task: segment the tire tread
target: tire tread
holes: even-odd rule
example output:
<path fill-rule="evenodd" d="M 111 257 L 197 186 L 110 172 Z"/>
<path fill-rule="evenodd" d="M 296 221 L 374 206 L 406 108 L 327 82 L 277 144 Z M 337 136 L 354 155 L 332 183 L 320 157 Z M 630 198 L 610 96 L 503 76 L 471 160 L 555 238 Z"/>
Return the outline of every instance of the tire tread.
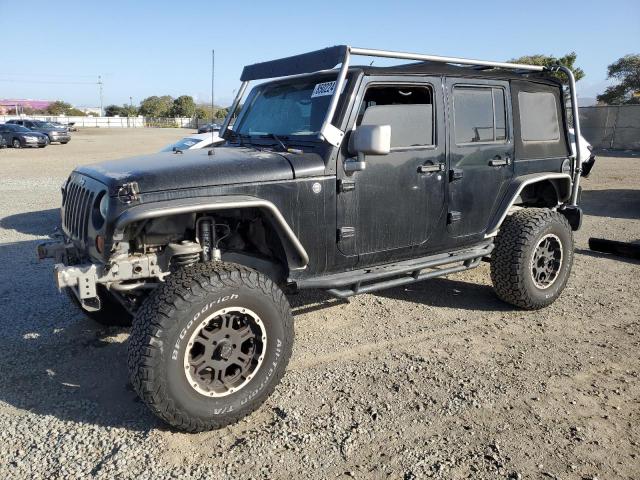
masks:
<path fill-rule="evenodd" d="M 287 364 L 291 353 L 293 341 L 293 320 L 289 304 L 283 292 L 269 279 L 263 275 L 242 265 L 219 262 L 213 263 L 200 263 L 181 269 L 170 275 L 165 283 L 150 295 L 138 311 L 134 320 L 129 343 L 128 367 L 133 388 L 146 405 L 158 416 L 171 425 L 187 432 L 197 432 L 220 428 L 236 421 L 257 409 L 274 390 L 284 374 L 285 368 L 278 368 L 269 383 L 260 394 L 247 403 L 247 408 L 237 412 L 214 418 L 206 418 L 194 417 L 176 407 L 175 403 L 166 393 L 167 387 L 162 376 L 153 374 L 160 368 L 162 350 L 169 340 L 165 335 L 166 330 L 178 321 L 176 315 L 189 309 L 191 302 L 200 300 L 208 294 L 222 288 L 244 287 L 260 291 L 272 301 L 278 310 L 286 332 L 291 332 L 291 336 L 285 335 L 283 349 L 283 366 Z"/>

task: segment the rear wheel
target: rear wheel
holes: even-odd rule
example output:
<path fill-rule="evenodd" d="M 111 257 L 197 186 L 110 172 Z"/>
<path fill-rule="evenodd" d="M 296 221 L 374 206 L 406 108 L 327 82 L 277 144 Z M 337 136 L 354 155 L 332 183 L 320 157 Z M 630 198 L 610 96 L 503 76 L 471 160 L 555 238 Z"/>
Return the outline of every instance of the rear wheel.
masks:
<path fill-rule="evenodd" d="M 559 213 L 546 209 L 532 208 L 520 210 L 506 218 L 496 238 L 494 251 L 491 256 L 491 278 L 497 295 L 503 300 L 516 306 L 528 309 L 538 309 L 548 306 L 558 298 L 564 289 L 569 277 L 573 260 L 573 237 L 571 228 L 565 217 Z"/>
<path fill-rule="evenodd" d="M 293 322 L 289 305 L 283 293 L 270 279 L 258 272 L 239 265 L 221 262 L 195 264 L 177 271 L 146 300 L 136 315 L 130 339 L 128 360 L 131 382 L 140 397 L 155 414 L 174 427 L 192 432 L 219 428 L 234 422 L 254 411 L 269 397 L 282 377 L 291 354 L 294 335 Z"/>

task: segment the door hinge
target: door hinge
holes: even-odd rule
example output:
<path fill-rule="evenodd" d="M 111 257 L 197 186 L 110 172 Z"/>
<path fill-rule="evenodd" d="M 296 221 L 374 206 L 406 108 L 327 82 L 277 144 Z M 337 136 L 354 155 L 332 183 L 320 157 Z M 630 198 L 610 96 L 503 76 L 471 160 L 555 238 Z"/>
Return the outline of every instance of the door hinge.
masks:
<path fill-rule="evenodd" d="M 355 182 L 353 181 L 343 179 L 339 179 L 338 182 L 338 191 L 339 193 L 351 191 L 355 190 Z"/>
<path fill-rule="evenodd" d="M 452 181 L 458 180 L 462 178 L 463 178 L 464 172 L 462 169 L 458 169 L 454 168 L 449 171 L 449 180 Z"/>
<path fill-rule="evenodd" d="M 353 227 L 340 227 L 338 230 L 338 240 L 355 237 L 355 228 Z"/>
<path fill-rule="evenodd" d="M 457 211 L 449 211 L 447 217 L 447 223 L 450 224 L 460 221 L 462 217 L 461 212 Z"/>

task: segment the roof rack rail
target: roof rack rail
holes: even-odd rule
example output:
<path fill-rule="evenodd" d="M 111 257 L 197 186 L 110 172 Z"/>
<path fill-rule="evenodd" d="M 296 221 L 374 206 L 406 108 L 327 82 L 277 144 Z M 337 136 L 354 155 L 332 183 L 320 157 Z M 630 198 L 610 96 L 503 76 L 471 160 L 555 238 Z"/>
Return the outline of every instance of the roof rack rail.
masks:
<path fill-rule="evenodd" d="M 344 44 L 319 50 L 276 60 L 245 66 L 240 79 L 242 83 L 221 129 L 221 134 L 225 133 L 250 81 L 254 80 L 297 75 L 333 69 L 340 64 L 335 88 L 319 134 L 320 138 L 326 141 L 335 147 L 339 147 L 345 134 L 342 130 L 333 125 L 332 122 L 345 81 L 352 56 L 362 56 L 423 61 L 438 63 L 513 70 L 519 73 L 548 71 L 553 72 L 562 71 L 568 78 L 575 137 L 580 139 L 580 130 L 577 98 L 574 75 L 570 69 L 562 65 L 547 67 L 543 66 L 443 56 L 352 47 Z M 572 194 L 572 205 L 576 206 L 581 167 L 580 151 L 572 144 L 574 183 Z"/>

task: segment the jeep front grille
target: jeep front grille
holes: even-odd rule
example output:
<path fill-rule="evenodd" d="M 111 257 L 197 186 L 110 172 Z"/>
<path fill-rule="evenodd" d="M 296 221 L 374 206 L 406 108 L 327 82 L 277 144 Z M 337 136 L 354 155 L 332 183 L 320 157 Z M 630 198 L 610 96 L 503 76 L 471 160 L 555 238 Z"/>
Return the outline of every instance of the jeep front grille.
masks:
<path fill-rule="evenodd" d="M 63 228 L 71 240 L 85 241 L 87 236 L 88 224 L 91 214 L 94 197 L 94 193 L 85 187 L 82 182 L 75 179 L 68 182 L 63 200 Z"/>

